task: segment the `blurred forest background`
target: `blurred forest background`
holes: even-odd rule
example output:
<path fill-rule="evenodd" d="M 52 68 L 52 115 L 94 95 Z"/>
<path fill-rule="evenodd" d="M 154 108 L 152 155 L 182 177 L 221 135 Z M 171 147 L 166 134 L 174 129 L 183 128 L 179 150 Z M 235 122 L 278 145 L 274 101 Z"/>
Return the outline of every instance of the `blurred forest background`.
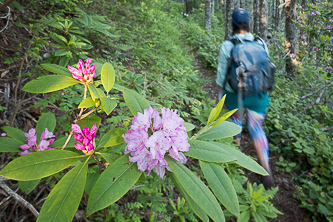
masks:
<path fill-rule="evenodd" d="M 20 89 L 29 81 L 50 73 L 40 65 L 44 63 L 56 64 L 65 67 L 76 64 L 79 59 L 92 58 L 98 69 L 105 62 L 111 63 L 115 69 L 117 83 L 135 90 L 149 100 L 169 108 L 177 109 L 183 119 L 197 126 L 205 125 L 211 109 L 217 102 L 215 83 L 218 53 L 222 42 L 231 36 L 231 14 L 234 8 L 243 8 L 249 11 L 251 18 L 251 31 L 265 40 L 270 50 L 270 57 L 277 67 L 275 88 L 271 93 L 270 105 L 264 125 L 270 146 L 270 156 L 276 188 L 262 191 L 258 176 L 237 166 L 228 165 L 228 173 L 234 184 L 241 205 L 240 212 L 250 209 L 252 215 L 257 212 L 261 217 L 251 217 L 251 221 L 333 221 L 333 85 L 333 64 L 332 60 L 333 42 L 333 2 L 326 0 L 153 0 L 148 1 L 130 0 L 56 0 L 52 1 L 40 0 L 1 0 L 0 9 L 0 127 L 13 126 L 26 132 L 35 125 L 41 114 L 50 111 L 56 115 L 57 123 L 56 136 L 70 131 L 70 124 L 78 111 L 80 89 L 75 86 L 57 92 L 44 94 L 29 94 Z M 201 221 L 195 215 L 169 179 L 160 180 L 154 173 L 143 182 L 138 182 L 131 191 L 114 204 L 88 217 L 84 215 L 89 186 L 72 221 Z M 23 190 L 15 180 L 0 179 L 0 221 L 35 221 L 35 216 L 20 199 L 24 199 L 39 211 L 49 192 L 65 173 L 61 172 L 42 181 L 31 190 Z M 128 126 L 132 117 L 124 102 L 120 102 L 115 110 L 109 115 L 95 113 L 102 118 L 99 139 L 112 128 Z M 242 137 L 244 152 L 256 159 L 256 154 L 246 129 Z M 18 157 L 16 153 L 2 152 L 0 163 L 0 170 L 13 159 Z M 196 161 L 190 159 L 186 165 L 201 178 L 202 174 Z M 89 170 L 88 175 L 92 184 L 96 179 L 96 170 Z M 236 217 L 225 211 L 226 221 L 237 221 Z M 121 154 L 125 146 L 112 147 L 113 152 Z M 282 213 L 267 214 L 265 210 L 274 208 Z M 266 198 L 259 199 L 254 195 L 253 190 Z M 226 143 L 235 146 L 230 138 Z M 2 137 L 7 136 L 2 129 Z"/>

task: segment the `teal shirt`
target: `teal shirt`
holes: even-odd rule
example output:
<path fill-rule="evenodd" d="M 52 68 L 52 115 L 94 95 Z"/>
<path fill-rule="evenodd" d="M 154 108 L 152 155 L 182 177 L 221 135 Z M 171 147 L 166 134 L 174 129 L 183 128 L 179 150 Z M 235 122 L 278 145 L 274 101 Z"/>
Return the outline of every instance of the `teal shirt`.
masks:
<path fill-rule="evenodd" d="M 231 52 L 234 46 L 230 41 L 224 41 L 221 46 L 218 61 L 218 65 L 216 83 L 223 89 L 223 84 L 226 77 L 227 72 L 228 68 L 228 61 L 230 58 Z M 254 111 L 261 113 L 265 113 L 267 108 L 269 104 L 269 97 L 267 93 L 261 93 L 253 95 L 243 97 L 243 107 L 247 108 Z M 229 110 L 238 108 L 238 95 L 231 87 L 227 82 L 224 88 L 224 92 L 227 96 L 226 97 L 225 104 Z M 254 41 L 254 36 L 250 33 L 244 34 L 236 34 L 230 38 L 237 38 L 240 40 L 247 40 Z M 268 48 L 265 43 L 262 41 L 263 46 L 269 56 Z"/>

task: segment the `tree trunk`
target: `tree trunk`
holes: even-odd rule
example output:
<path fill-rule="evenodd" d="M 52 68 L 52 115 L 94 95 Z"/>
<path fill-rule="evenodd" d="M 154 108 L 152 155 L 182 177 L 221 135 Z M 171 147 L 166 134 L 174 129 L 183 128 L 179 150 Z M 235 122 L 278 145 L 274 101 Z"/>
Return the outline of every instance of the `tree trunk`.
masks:
<path fill-rule="evenodd" d="M 259 11 L 259 0 L 253 0 L 253 32 L 258 35 L 259 33 L 260 22 Z"/>
<path fill-rule="evenodd" d="M 211 11 L 211 15 L 214 15 L 215 7 L 215 0 L 211 0 L 211 4 L 210 2 L 211 7 L 210 5 Z"/>
<path fill-rule="evenodd" d="M 191 0 L 185 0 L 185 4 L 186 12 L 187 15 L 190 15 L 192 12 Z"/>
<path fill-rule="evenodd" d="M 240 0 L 240 8 L 245 8 L 245 2 L 244 1 L 246 0 Z"/>
<path fill-rule="evenodd" d="M 297 30 L 297 28 L 296 24 L 292 21 L 296 19 L 296 0 L 286 0 L 285 9 L 285 19 L 286 17 L 285 24 L 285 33 L 286 53 L 289 53 L 290 56 L 293 52 L 294 56 L 296 53 Z M 292 59 L 290 58 L 292 57 L 288 56 L 286 62 L 286 71 L 288 76 L 294 77 L 296 74 L 296 57 Z"/>
<path fill-rule="evenodd" d="M 231 37 L 232 33 L 232 28 L 231 24 L 232 20 L 233 2 L 233 0 L 225 0 L 226 8 L 225 30 L 225 39 L 229 39 Z"/>
<path fill-rule="evenodd" d="M 267 28 L 268 24 L 267 11 L 267 0 L 260 0 L 260 24 L 259 31 L 261 38 L 265 41 L 267 41 Z"/>
<path fill-rule="evenodd" d="M 206 0 L 205 3 L 205 29 L 207 30 L 211 30 L 211 17 L 212 13 L 211 6 L 211 0 Z"/>
<path fill-rule="evenodd" d="M 307 1 L 306 0 L 302 0 L 302 8 L 305 9 L 306 9 L 307 5 Z"/>
<path fill-rule="evenodd" d="M 280 4 L 280 0 L 276 0 L 275 11 L 275 31 L 278 32 L 279 30 L 280 12 L 280 9 L 278 8 Z"/>

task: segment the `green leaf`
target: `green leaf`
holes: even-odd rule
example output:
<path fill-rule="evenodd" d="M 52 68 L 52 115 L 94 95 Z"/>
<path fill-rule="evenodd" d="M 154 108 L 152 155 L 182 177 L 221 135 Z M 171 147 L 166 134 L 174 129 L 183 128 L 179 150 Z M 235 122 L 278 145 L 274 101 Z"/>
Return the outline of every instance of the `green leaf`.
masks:
<path fill-rule="evenodd" d="M 240 216 L 237 221 L 238 222 L 249 222 L 250 220 L 250 216 L 251 216 L 249 211 L 247 210 L 245 211 L 243 211 L 240 215 Z"/>
<path fill-rule="evenodd" d="M 55 52 L 55 56 L 62 56 L 66 55 L 67 51 L 67 49 L 60 48 L 62 49 L 57 49 Z"/>
<path fill-rule="evenodd" d="M 49 76 L 44 76 L 40 77 L 36 80 L 33 80 L 27 83 L 22 89 L 24 91 L 32 93 L 43 93 L 52 92 L 63 89 L 76 84 L 80 83 L 80 82 L 71 77 L 60 75 L 51 75 Z"/>
<path fill-rule="evenodd" d="M 204 140 L 215 140 L 233 136 L 238 134 L 241 132 L 242 128 L 234 123 L 226 121 L 218 125 L 211 128 L 205 132 L 201 134 L 197 137 L 197 139 Z"/>
<path fill-rule="evenodd" d="M 72 56 L 70 55 L 73 54 L 69 51 L 68 51 L 66 56 L 64 56 L 60 59 L 59 64 L 59 65 L 64 67 L 68 65 L 69 61 Z"/>
<path fill-rule="evenodd" d="M 39 184 L 40 180 L 41 179 L 36 179 L 38 180 L 24 181 L 19 181 L 19 186 L 21 190 L 22 191 L 26 193 L 27 194 L 28 194 Z"/>
<path fill-rule="evenodd" d="M 24 8 L 16 1 L 13 1 L 10 5 L 14 7 L 19 10 L 19 11 L 24 12 Z"/>
<path fill-rule="evenodd" d="M 233 109 L 235 110 L 232 110 L 228 112 L 223 115 L 210 126 L 216 126 L 218 125 L 227 119 L 237 111 L 237 109 Z"/>
<path fill-rule="evenodd" d="M 113 99 L 105 97 L 102 97 L 101 100 L 101 104 L 102 108 L 107 115 L 109 115 L 114 109 L 117 105 L 116 101 Z"/>
<path fill-rule="evenodd" d="M 265 176 L 268 175 L 265 169 L 261 166 L 258 163 L 248 156 L 237 150 L 229 146 L 219 143 L 213 143 L 212 141 L 212 145 L 213 144 L 220 147 L 222 151 L 223 150 L 227 152 L 228 152 L 236 158 L 236 159 L 235 163 L 251 171 Z"/>
<path fill-rule="evenodd" d="M 103 136 L 100 142 L 97 147 L 98 148 L 104 147 L 108 147 L 118 145 L 124 143 L 124 139 L 123 139 L 122 135 L 126 133 L 127 130 L 123 128 L 116 128 L 112 129 Z"/>
<path fill-rule="evenodd" d="M 117 154 L 107 153 L 102 153 L 96 152 L 96 154 L 98 154 L 102 156 L 109 164 L 111 164 L 121 156 Z"/>
<path fill-rule="evenodd" d="M 0 137 L 0 152 L 22 152 L 23 150 L 18 147 L 26 143 L 12 138 L 6 137 Z"/>
<path fill-rule="evenodd" d="M 45 150 L 45 151 L 30 153 L 32 154 L 25 155 L 13 160 L 0 171 L 0 175 L 9 179 L 27 181 L 40 179 L 58 172 L 66 168 L 86 155 L 81 155 L 74 152 L 63 150 Z"/>
<path fill-rule="evenodd" d="M 210 142 L 201 141 L 197 140 L 190 140 L 189 143 L 190 143 L 190 147 L 188 152 L 184 153 L 185 155 L 196 159 L 203 160 L 209 162 L 214 162 L 218 163 L 229 162 L 237 159 L 233 156 L 233 155 L 217 146 L 217 145 Z"/>
<path fill-rule="evenodd" d="M 188 132 L 194 129 L 195 127 L 196 126 L 192 124 L 187 122 L 184 122 L 184 125 L 186 129 L 186 132 Z"/>
<path fill-rule="evenodd" d="M 79 104 L 78 108 L 87 108 L 95 106 L 95 102 L 93 101 L 92 97 L 89 97 L 85 99 Z"/>
<path fill-rule="evenodd" d="M 55 114 L 49 113 L 43 113 L 41 117 L 40 116 L 36 126 L 37 140 L 38 142 L 40 139 L 41 135 L 45 130 L 45 128 L 47 128 L 49 132 L 53 132 L 55 128 L 56 124 L 56 119 L 54 115 Z"/>
<path fill-rule="evenodd" d="M 181 185 L 180 183 L 174 175 L 174 174 L 168 171 L 168 174 L 171 179 L 177 188 L 178 190 L 185 199 L 186 201 L 189 205 L 193 211 L 201 220 L 205 222 L 209 222 L 209 219 L 206 213 L 201 209 L 200 205 L 199 205 L 189 196 Z"/>
<path fill-rule="evenodd" d="M 215 195 L 222 204 L 233 214 L 238 217 L 239 215 L 239 204 L 237 195 L 232 183 L 230 179 L 222 167 L 214 163 L 208 163 L 203 161 L 199 161 L 200 165 L 200 166 L 209 185 Z"/>
<path fill-rule="evenodd" d="M 120 85 L 115 83 L 113 87 L 114 88 L 122 92 L 124 92 L 124 91 L 126 88 Z"/>
<path fill-rule="evenodd" d="M 198 206 L 210 217 L 217 222 L 224 222 L 225 220 L 224 215 L 219 203 L 211 192 L 205 184 L 191 171 L 179 162 L 171 158 L 170 156 L 166 155 L 165 158 L 175 177 L 179 182 L 185 191 Z"/>
<path fill-rule="evenodd" d="M 96 172 L 93 171 L 92 173 L 88 173 L 87 178 L 86 184 L 85 187 L 85 194 L 90 195 L 90 193 L 95 183 L 98 179 L 98 178 L 100 175 L 100 174 L 99 170 L 94 171 Z"/>
<path fill-rule="evenodd" d="M 88 88 L 93 101 L 97 102 L 95 101 L 97 100 L 95 99 L 100 98 L 99 95 L 99 94 L 96 87 L 92 84 L 88 84 Z"/>
<path fill-rule="evenodd" d="M 87 209 L 87 216 L 112 204 L 118 200 L 131 189 L 132 186 L 136 183 L 140 176 L 141 176 L 142 172 L 137 169 L 136 163 L 129 162 L 128 157 L 130 155 L 124 155 L 118 159 L 114 162 L 104 171 L 96 182 L 91 192 L 88 200 Z"/>
<path fill-rule="evenodd" d="M 79 164 L 67 173 L 56 185 L 48 196 L 45 202 L 42 207 L 39 215 L 36 222 L 48 222 L 52 221 L 55 222 L 62 221 L 64 222 L 72 220 L 77 210 L 81 200 L 84 190 L 87 176 L 88 164 L 89 157 L 86 161 Z"/>
<path fill-rule="evenodd" d="M 72 75 L 68 68 L 66 66 L 66 68 L 55 64 L 51 64 L 43 63 L 45 64 L 41 64 L 41 65 L 44 69 L 53 73 L 65 76 L 72 77 Z"/>
<path fill-rule="evenodd" d="M 267 222 L 267 220 L 260 212 L 256 213 L 258 212 L 252 212 L 252 215 L 255 221 L 258 222 Z"/>
<path fill-rule="evenodd" d="M 112 89 L 115 82 L 115 71 L 113 67 L 110 63 L 106 63 L 102 66 L 101 75 L 101 80 L 104 88 L 107 93 Z"/>
<path fill-rule="evenodd" d="M 128 89 L 125 88 L 123 92 L 124 99 L 128 107 L 133 115 L 136 116 L 138 112 L 143 113 L 144 113 L 144 109 L 149 108 L 150 104 L 149 103 L 146 99 L 136 92 L 132 90 Z"/>
<path fill-rule="evenodd" d="M 65 143 L 68 137 L 69 136 L 65 136 L 61 137 L 57 137 L 57 139 L 49 146 L 52 148 L 62 148 L 62 147 Z M 74 147 L 74 145 L 75 141 L 73 136 L 72 136 L 66 147 L 68 148 L 73 147 Z"/>
<path fill-rule="evenodd" d="M 216 112 L 216 108 L 213 108 L 210 113 L 209 117 L 208 118 L 207 124 L 205 125 L 209 126 L 215 119 L 214 119 L 216 115 L 217 111 Z"/>
<path fill-rule="evenodd" d="M 88 117 L 87 117 L 77 122 L 77 123 L 81 128 L 82 130 L 85 126 L 88 127 L 90 131 L 92 127 L 95 123 L 97 127 L 97 129 L 98 129 L 101 123 L 101 118 L 97 116 L 90 116 Z"/>
<path fill-rule="evenodd" d="M 6 132 L 7 136 L 20 141 L 24 143 L 26 143 L 27 137 L 26 138 L 25 134 L 22 130 L 12 127 L 8 126 L 4 126 L 0 128 L 5 132 Z"/>
<path fill-rule="evenodd" d="M 65 44 L 67 45 L 68 42 L 66 38 L 62 36 L 55 33 L 51 33 L 53 34 L 50 34 L 50 37 L 60 44 L 66 43 Z"/>

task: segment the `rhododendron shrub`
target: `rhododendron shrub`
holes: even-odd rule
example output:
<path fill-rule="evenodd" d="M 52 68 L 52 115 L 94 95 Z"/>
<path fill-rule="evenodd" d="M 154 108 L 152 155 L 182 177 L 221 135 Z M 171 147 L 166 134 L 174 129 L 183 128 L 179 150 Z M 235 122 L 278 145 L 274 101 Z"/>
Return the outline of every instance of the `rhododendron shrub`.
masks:
<path fill-rule="evenodd" d="M 36 221 L 72 221 L 80 203 L 88 179 L 89 167 L 98 166 L 101 173 L 96 181 L 90 181 L 93 186 L 87 194 L 86 215 L 88 216 L 113 204 L 128 192 L 136 183 L 140 183 L 139 178 L 144 179 L 143 172 L 147 171 L 149 175 L 153 169 L 158 176 L 162 179 L 169 176 L 179 191 L 199 218 L 204 221 L 212 220 L 220 222 L 225 220 L 220 203 L 232 214 L 239 216 L 239 205 L 236 192 L 221 163 L 234 161 L 240 165 L 259 174 L 267 175 L 266 171 L 252 159 L 231 147 L 214 141 L 233 136 L 240 133 L 240 127 L 225 120 L 233 114 L 235 109 L 220 116 L 225 97 L 211 111 L 206 126 L 197 130 L 189 140 L 187 132 L 194 129 L 194 125 L 187 123 L 177 114 L 177 110 L 166 108 L 157 109 L 151 106 L 149 102 L 137 92 L 119 85 L 115 84 L 115 73 L 111 63 L 106 63 L 102 66 L 101 73 L 97 73 L 91 59 L 87 59 L 85 64 L 81 59 L 78 63 L 76 68 L 69 66 L 68 72 L 54 64 L 42 64 L 43 68 L 56 74 L 43 76 L 29 82 L 23 87 L 24 91 L 31 93 L 44 93 L 57 91 L 77 84 L 82 86 L 82 101 L 78 107 L 79 111 L 75 116 L 72 123 L 68 123 L 69 132 L 64 135 L 53 136 L 61 131 L 54 132 L 57 124 L 55 116 L 51 113 L 45 113 L 40 116 L 36 126 L 26 133 L 13 127 L 6 126 L 1 128 L 4 133 L 0 138 L 0 152 L 21 152 L 22 156 L 13 160 L 0 171 L 0 175 L 9 179 L 18 180 L 21 184 L 33 182 L 35 187 L 40 179 L 50 176 L 70 167 L 49 194 L 42 207 Z M 130 129 L 122 128 L 115 128 L 108 131 L 100 139 L 97 133 L 102 120 L 97 114 L 103 112 L 108 116 L 117 106 L 117 102 L 124 101 L 134 117 Z M 204 174 L 205 179 L 211 189 L 193 172 L 184 165 L 188 158 L 197 159 Z M 107 148 L 126 143 L 124 155 L 116 155 Z M 109 95 L 112 89 L 120 91 L 123 97 Z"/>

